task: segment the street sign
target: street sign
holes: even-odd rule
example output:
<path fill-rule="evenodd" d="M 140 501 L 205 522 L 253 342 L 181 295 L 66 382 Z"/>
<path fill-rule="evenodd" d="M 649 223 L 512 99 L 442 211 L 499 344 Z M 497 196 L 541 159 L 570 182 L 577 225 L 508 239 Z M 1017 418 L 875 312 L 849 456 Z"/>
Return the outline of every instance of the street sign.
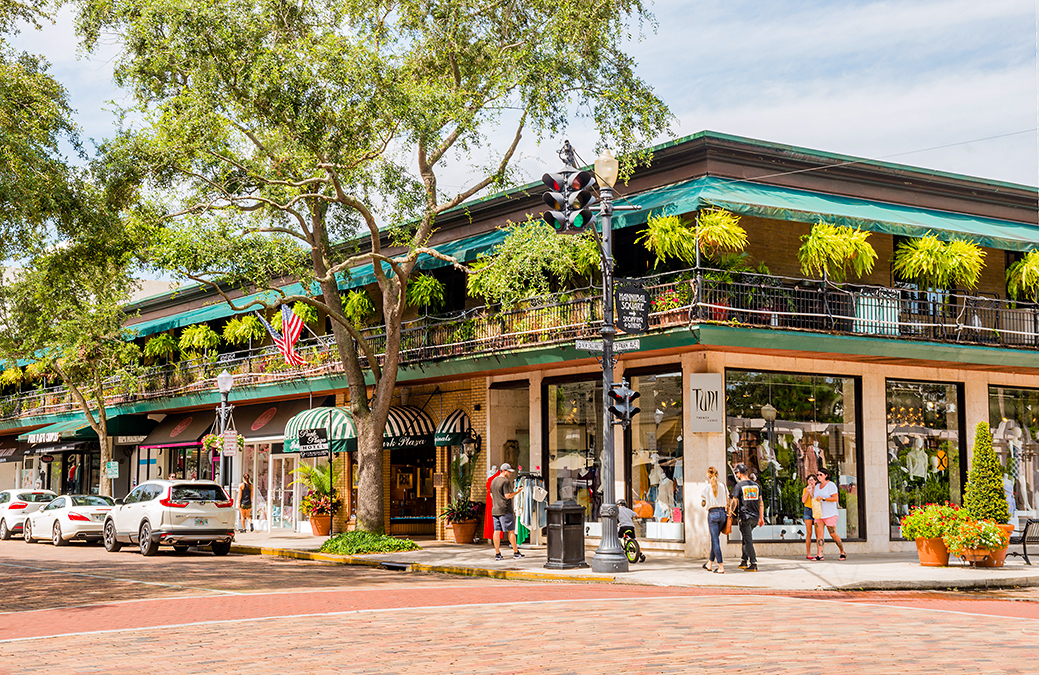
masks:
<path fill-rule="evenodd" d="M 110 461 L 105 464 L 106 472 L 106 479 L 115 479 L 119 478 L 119 462 L 115 461 Z"/>
<path fill-rule="evenodd" d="M 640 339 L 630 339 L 632 340 L 615 341 L 613 347 L 614 353 L 640 350 Z M 602 340 L 575 340 L 575 348 L 592 352 L 603 352 L 603 344 Z"/>
<path fill-rule="evenodd" d="M 233 457 L 237 455 L 238 447 L 238 434 L 236 430 L 232 429 L 224 430 L 223 439 L 222 455 L 226 457 Z"/>
<path fill-rule="evenodd" d="M 618 327 L 625 332 L 631 334 L 639 334 L 647 331 L 650 305 L 650 294 L 633 281 L 625 279 L 618 279 L 615 291 L 615 302 Z"/>
<path fill-rule="evenodd" d="M 315 429 L 301 429 L 298 433 L 298 442 L 300 450 L 300 455 L 304 457 L 309 457 L 325 455 L 329 452 L 330 448 L 327 429 L 323 428 L 317 428 Z"/>

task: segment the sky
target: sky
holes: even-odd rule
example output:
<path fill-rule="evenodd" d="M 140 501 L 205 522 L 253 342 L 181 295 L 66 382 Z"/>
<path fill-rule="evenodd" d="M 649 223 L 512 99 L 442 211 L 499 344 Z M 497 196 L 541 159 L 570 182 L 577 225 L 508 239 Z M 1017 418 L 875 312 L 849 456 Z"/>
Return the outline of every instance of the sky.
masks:
<path fill-rule="evenodd" d="M 673 135 L 681 137 L 704 129 L 773 142 L 1034 186 L 1039 185 L 1039 97 L 1036 53 L 1038 0 L 700 0 L 658 0 L 650 5 L 659 29 L 628 45 L 642 75 L 677 117 Z M 112 84 L 111 74 L 116 45 L 88 58 L 78 52 L 69 8 L 41 31 L 26 30 L 12 41 L 18 48 L 47 56 L 57 79 L 67 86 L 84 138 L 100 140 L 113 133 L 116 118 L 112 102 L 129 104 L 127 97 Z M 562 138 L 524 139 L 518 162 L 529 180 L 556 166 Z M 593 158 L 594 130 L 577 123 L 566 135 L 588 161 Z M 440 184 L 458 187 L 475 180 L 458 168 Z"/>

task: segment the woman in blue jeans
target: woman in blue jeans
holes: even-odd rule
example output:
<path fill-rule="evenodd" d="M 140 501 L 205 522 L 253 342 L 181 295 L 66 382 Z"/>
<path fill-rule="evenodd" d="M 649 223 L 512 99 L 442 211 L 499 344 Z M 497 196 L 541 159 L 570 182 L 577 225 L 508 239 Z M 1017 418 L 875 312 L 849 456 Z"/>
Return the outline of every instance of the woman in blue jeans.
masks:
<path fill-rule="evenodd" d="M 711 550 L 709 561 L 702 566 L 705 570 L 724 574 L 720 540 L 721 531 L 725 526 L 727 518 L 726 506 L 728 499 L 727 489 L 719 481 L 719 475 L 716 467 L 710 466 L 707 470 L 708 483 L 701 492 L 702 506 L 708 510 L 708 522 L 711 539 Z M 717 568 L 712 570 L 712 565 L 717 562 Z"/>

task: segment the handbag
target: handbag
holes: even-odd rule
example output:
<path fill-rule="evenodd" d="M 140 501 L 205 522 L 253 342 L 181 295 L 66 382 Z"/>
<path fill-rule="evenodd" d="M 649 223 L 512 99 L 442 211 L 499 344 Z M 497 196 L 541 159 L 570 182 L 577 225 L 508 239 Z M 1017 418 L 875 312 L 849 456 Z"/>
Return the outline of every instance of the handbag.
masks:
<path fill-rule="evenodd" d="M 642 519 L 650 518 L 654 518 L 654 509 L 651 503 L 642 500 L 634 501 L 633 509 L 638 517 Z"/>
<path fill-rule="evenodd" d="M 817 499 L 812 499 L 812 509 L 813 519 L 817 520 L 821 520 L 823 516 L 822 511 L 821 500 Z"/>
<path fill-rule="evenodd" d="M 721 530 L 721 534 L 727 535 L 731 534 L 733 522 L 732 514 L 727 514 L 727 519 L 725 524 Z"/>

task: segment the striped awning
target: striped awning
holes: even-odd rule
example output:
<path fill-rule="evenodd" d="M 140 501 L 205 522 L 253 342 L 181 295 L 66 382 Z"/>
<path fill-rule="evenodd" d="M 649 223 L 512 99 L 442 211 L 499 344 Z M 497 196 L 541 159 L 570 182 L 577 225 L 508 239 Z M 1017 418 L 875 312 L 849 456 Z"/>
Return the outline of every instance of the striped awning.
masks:
<path fill-rule="evenodd" d="M 437 426 L 434 436 L 436 446 L 445 446 L 460 445 L 463 439 L 469 436 L 470 431 L 472 427 L 470 419 L 465 411 L 458 409 L 451 413 Z"/>
<path fill-rule="evenodd" d="M 284 436 L 284 453 L 301 453 L 305 455 L 314 455 L 327 453 L 330 446 L 333 453 L 356 451 L 356 431 L 352 418 L 346 409 L 334 407 L 317 407 L 299 413 L 286 422 Z"/>
<path fill-rule="evenodd" d="M 401 448 L 420 448 L 433 446 L 435 429 L 432 419 L 424 411 L 414 406 L 394 406 L 390 408 L 384 433 L 384 448 L 390 449 Z"/>

